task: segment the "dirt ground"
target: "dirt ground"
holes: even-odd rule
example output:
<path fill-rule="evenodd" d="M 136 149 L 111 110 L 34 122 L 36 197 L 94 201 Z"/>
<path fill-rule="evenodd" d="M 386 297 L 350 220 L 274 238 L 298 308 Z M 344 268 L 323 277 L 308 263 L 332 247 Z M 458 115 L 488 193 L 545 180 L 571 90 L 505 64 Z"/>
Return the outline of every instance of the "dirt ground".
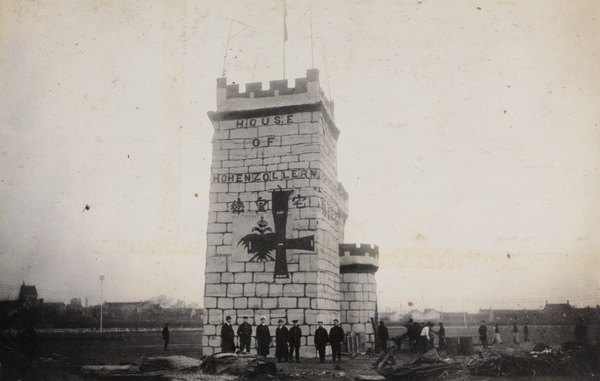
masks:
<path fill-rule="evenodd" d="M 107 365 L 140 364 L 144 357 L 171 355 L 178 355 L 201 359 L 201 331 L 173 332 L 168 352 L 163 351 L 160 332 L 147 332 L 112 334 L 103 336 L 67 335 L 40 335 L 40 345 L 35 361 L 31 362 L 25 369 L 15 373 L 8 368 L 11 364 L 4 357 L 0 371 L 0 380 L 85 380 L 94 379 L 81 373 L 82 366 L 103 364 Z M 341 364 L 332 364 L 330 354 L 322 365 L 316 358 L 301 359 L 301 363 L 276 363 L 278 374 L 274 379 L 285 381 L 294 380 L 312 381 L 317 380 L 355 380 L 357 376 L 376 376 L 377 372 L 372 367 L 378 355 L 365 354 L 352 358 L 343 355 Z M 511 342 L 512 337 L 505 337 L 505 343 L 487 350 L 502 350 L 531 351 L 537 340 L 516 344 Z M 479 377 L 472 377 L 462 374 L 450 375 L 435 380 L 464 380 L 481 381 L 485 380 L 506 381 L 523 380 L 523 378 Z M 176 377 L 158 378 L 154 379 L 191 380 L 231 380 L 235 377 L 220 377 L 195 374 L 183 374 Z M 532 339 L 560 335 L 561 331 L 554 329 L 544 330 L 538 329 Z M 557 378 L 553 377 L 536 377 L 536 380 L 549 381 L 568 380 L 577 381 L 582 377 Z M 7 346 L 17 344 L 2 340 L 3 352 L 5 355 Z M 472 327 L 463 331 L 456 331 L 455 334 L 470 335 Z M 404 345 L 400 356 L 412 357 Z M 475 352 L 484 350 L 481 346 L 475 345 Z M 443 359 L 449 357 L 441 350 L 440 355 Z M 559 344 L 549 343 L 558 349 Z M 146 377 L 135 377 L 135 379 L 149 379 Z M 394 330 L 390 329 L 390 333 L 394 336 Z M 556 340 L 562 339 L 557 336 Z"/>

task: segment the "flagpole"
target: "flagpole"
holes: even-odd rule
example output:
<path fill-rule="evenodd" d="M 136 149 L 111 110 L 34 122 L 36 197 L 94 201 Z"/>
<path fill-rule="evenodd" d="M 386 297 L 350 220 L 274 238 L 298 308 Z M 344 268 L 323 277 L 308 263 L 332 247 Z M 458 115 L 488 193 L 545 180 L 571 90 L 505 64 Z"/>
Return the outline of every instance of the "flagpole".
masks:
<path fill-rule="evenodd" d="M 312 14 L 312 8 L 309 8 L 310 15 L 310 30 L 311 48 L 311 55 L 312 65 L 312 69 L 314 69 L 314 57 L 313 38 L 313 33 Z"/>
<path fill-rule="evenodd" d="M 228 50 L 229 41 L 230 41 L 231 34 L 233 23 L 234 20 L 232 19 L 230 23 L 230 26 L 227 40 L 226 45 L 225 53 L 224 58 L 223 68 L 222 73 L 222 77 L 225 77 L 226 73 L 226 62 Z"/>
<path fill-rule="evenodd" d="M 327 81 L 328 93 L 330 100 L 332 97 L 331 91 L 330 87 L 329 78 L 327 67 L 325 50 L 323 40 L 324 39 L 320 38 L 322 50 L 324 64 Z"/>
<path fill-rule="evenodd" d="M 256 52 L 256 54 L 254 66 L 252 80 L 253 83 L 254 81 L 255 73 L 256 69 L 258 56 L 260 48 L 258 48 Z"/>
<path fill-rule="evenodd" d="M 285 43 L 287 40 L 287 25 L 286 21 L 287 11 L 286 0 L 283 0 L 283 43 L 282 41 L 283 49 L 283 79 L 286 79 L 286 75 L 285 71 L 286 67 L 286 61 L 285 63 L 286 57 Z"/>
<path fill-rule="evenodd" d="M 229 42 L 238 35 L 243 32 L 246 28 L 255 29 L 254 28 L 234 19 L 231 19 L 226 46 L 223 65 L 222 77 L 225 77 L 226 73 L 226 58 L 227 60 Z M 243 26 L 245 27 L 233 36 L 231 36 L 231 35 L 233 24 L 235 22 Z"/>
<path fill-rule="evenodd" d="M 313 70 L 315 68 L 314 61 L 314 39 L 313 32 L 312 13 L 312 9 L 310 6 L 309 8 L 300 18 L 297 23 L 298 23 L 307 15 L 305 14 L 309 14 L 310 31 L 311 49 L 311 58 L 312 66 Z"/>

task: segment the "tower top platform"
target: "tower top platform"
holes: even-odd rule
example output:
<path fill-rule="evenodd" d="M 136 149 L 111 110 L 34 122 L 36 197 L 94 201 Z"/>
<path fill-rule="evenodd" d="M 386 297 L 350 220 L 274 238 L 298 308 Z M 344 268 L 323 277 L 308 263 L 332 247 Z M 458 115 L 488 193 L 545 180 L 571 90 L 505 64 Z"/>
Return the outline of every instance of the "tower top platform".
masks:
<path fill-rule="evenodd" d="M 295 87 L 289 87 L 287 79 L 270 81 L 269 89 L 263 89 L 262 82 L 247 83 L 244 92 L 240 92 L 240 84 L 227 84 L 227 77 L 217 78 L 217 111 L 207 113 L 212 121 L 237 119 L 243 117 L 258 117 L 269 114 L 278 113 L 286 113 L 308 111 L 322 111 L 328 123 L 336 129 L 334 119 L 334 102 L 327 98 L 320 86 L 318 69 L 308 69 L 306 77 L 295 79 Z"/>
<path fill-rule="evenodd" d="M 361 244 L 355 244 L 341 243 L 339 245 L 340 267 L 340 273 L 370 273 L 374 274 L 379 268 L 378 260 L 379 258 L 379 248 L 377 245 Z"/>

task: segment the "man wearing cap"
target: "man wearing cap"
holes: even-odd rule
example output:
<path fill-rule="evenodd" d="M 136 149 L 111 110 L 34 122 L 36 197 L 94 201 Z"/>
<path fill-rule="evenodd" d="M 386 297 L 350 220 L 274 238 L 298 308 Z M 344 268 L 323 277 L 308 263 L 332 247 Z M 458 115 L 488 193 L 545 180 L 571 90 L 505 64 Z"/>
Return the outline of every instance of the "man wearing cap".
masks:
<path fill-rule="evenodd" d="M 283 319 L 278 319 L 278 327 L 276 330 L 276 353 L 277 361 L 281 362 L 282 357 L 287 363 L 289 359 L 289 355 L 287 343 L 288 339 L 288 331 L 287 327 L 285 327 Z"/>
<path fill-rule="evenodd" d="M 221 351 L 224 353 L 235 353 L 234 333 L 233 328 L 231 324 L 232 317 L 227 315 L 226 321 L 223 325 L 221 331 Z"/>
<path fill-rule="evenodd" d="M 318 327 L 315 332 L 314 341 L 317 350 L 319 355 L 320 362 L 323 363 L 325 360 L 325 352 L 328 341 L 329 340 L 327 331 L 323 326 L 323 322 L 318 320 Z"/>
<path fill-rule="evenodd" d="M 248 316 L 243 316 L 243 322 L 238 328 L 237 332 L 239 339 L 240 352 L 250 353 L 250 347 L 252 332 L 252 326 L 248 322 Z"/>
<path fill-rule="evenodd" d="M 337 356 L 338 362 L 341 362 L 341 345 L 344 340 L 345 336 L 343 330 L 339 325 L 339 319 L 333 319 L 334 326 L 330 329 L 329 336 L 329 340 L 331 345 L 332 351 L 332 357 L 334 363 Z"/>
<path fill-rule="evenodd" d="M 269 354 L 269 347 L 271 343 L 271 337 L 270 332 L 268 327 L 265 323 L 267 319 L 263 316 L 260 320 L 262 322 L 258 326 L 256 332 L 257 350 L 257 354 L 266 358 Z"/>
<path fill-rule="evenodd" d="M 302 334 L 301 330 L 298 326 L 298 320 L 293 320 L 293 327 L 289 331 L 289 356 L 290 360 L 292 359 L 294 354 L 295 349 L 296 362 L 299 363 L 299 351 Z"/>

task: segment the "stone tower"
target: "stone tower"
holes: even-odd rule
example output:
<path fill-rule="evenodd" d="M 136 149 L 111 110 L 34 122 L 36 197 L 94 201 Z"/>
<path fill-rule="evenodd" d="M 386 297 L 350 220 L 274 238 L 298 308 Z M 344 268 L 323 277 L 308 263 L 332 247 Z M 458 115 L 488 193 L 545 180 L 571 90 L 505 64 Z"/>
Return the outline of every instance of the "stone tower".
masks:
<path fill-rule="evenodd" d="M 294 88 L 289 88 L 287 80 L 270 81 L 270 89 L 262 90 L 262 83 L 248 83 L 244 92 L 240 92 L 238 84 L 226 84 L 226 78 L 217 79 L 217 111 L 207 113 L 214 126 L 205 280 L 203 351 L 208 355 L 220 351 L 220 327 L 227 315 L 232 316 L 234 325 L 239 324 L 246 314 L 255 325 L 263 315 L 274 331 L 278 319 L 283 318 L 288 324 L 297 319 L 303 331 L 301 355 L 314 356 L 313 337 L 319 319 L 329 325 L 335 317 L 345 324 L 346 319 L 340 319 L 340 303 L 345 298 L 341 290 L 340 251 L 347 214 L 348 195 L 337 179 L 337 140 L 339 133 L 334 121 L 333 103 L 326 98 L 320 87 L 318 70 L 310 69 L 305 78 L 296 79 Z"/>

